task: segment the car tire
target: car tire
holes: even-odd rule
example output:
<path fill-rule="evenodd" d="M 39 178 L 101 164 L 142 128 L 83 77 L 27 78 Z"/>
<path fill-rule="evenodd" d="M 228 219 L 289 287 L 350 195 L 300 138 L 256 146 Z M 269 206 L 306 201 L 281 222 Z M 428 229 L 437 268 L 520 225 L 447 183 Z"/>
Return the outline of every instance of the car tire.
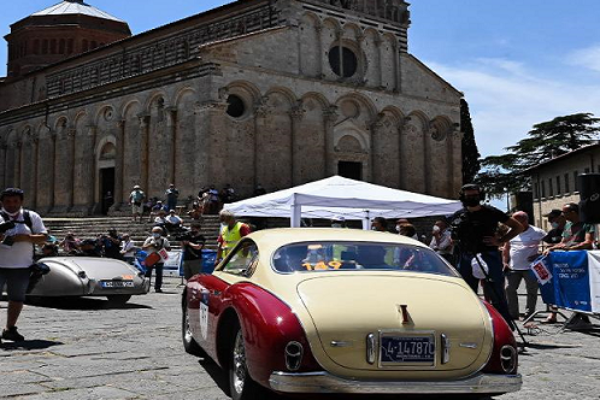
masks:
<path fill-rule="evenodd" d="M 132 296 L 130 295 L 111 295 L 106 297 L 108 298 L 109 305 L 118 306 L 124 305 L 130 300 Z"/>
<path fill-rule="evenodd" d="M 195 340 L 192 335 L 191 330 L 189 324 L 189 317 L 187 305 L 184 305 L 183 309 L 182 318 L 182 339 L 184 348 L 187 353 L 201 358 L 209 358 L 205 352 Z"/>
<path fill-rule="evenodd" d="M 245 342 L 241 328 L 238 323 L 234 328 L 233 342 L 231 346 L 229 365 L 229 372 L 230 394 L 232 400 L 263 400 L 269 397 L 269 392 L 257 383 L 253 381 L 249 374 L 246 362 Z"/>

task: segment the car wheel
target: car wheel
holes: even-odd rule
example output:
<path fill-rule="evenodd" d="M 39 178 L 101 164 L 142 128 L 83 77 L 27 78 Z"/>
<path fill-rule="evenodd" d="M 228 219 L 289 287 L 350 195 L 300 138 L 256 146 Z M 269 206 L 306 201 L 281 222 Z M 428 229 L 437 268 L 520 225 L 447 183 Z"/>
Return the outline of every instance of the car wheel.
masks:
<path fill-rule="evenodd" d="M 132 296 L 130 295 L 111 295 L 107 297 L 109 305 L 124 305 L 130 300 Z"/>
<path fill-rule="evenodd" d="M 267 391 L 258 384 L 252 380 L 248 372 L 245 345 L 241 328 L 238 324 L 235 331 L 234 340 L 231 349 L 231 356 L 229 365 L 230 395 L 233 400 L 263 400 L 268 396 Z"/>
<path fill-rule="evenodd" d="M 182 322 L 182 339 L 185 351 L 189 354 L 193 355 L 198 357 L 207 358 L 207 355 L 204 351 L 198 344 L 193 337 L 190 326 L 189 321 L 189 317 L 187 305 L 184 305 L 183 309 Z"/>

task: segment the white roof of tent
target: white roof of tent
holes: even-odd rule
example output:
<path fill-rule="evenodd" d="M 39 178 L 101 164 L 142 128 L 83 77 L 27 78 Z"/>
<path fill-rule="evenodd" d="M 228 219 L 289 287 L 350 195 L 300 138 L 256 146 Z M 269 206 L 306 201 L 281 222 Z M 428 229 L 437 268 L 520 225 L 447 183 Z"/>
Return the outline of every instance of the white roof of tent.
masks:
<path fill-rule="evenodd" d="M 302 217 L 317 218 L 331 218 L 335 216 L 342 216 L 347 219 L 361 220 L 365 218 L 365 211 L 369 211 L 368 217 L 381 216 L 387 218 L 420 217 L 452 214 L 462 207 L 461 202 L 389 188 L 373 184 L 335 176 L 318 181 L 225 205 L 225 208 L 233 212 L 237 217 L 278 217 L 289 218 L 291 214 L 291 206 L 302 205 Z"/>

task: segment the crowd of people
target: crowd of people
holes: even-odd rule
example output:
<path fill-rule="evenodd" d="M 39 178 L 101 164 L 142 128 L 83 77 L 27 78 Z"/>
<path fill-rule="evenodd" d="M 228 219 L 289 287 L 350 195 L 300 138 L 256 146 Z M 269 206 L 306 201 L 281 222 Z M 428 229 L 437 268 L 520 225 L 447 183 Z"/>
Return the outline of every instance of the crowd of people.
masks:
<path fill-rule="evenodd" d="M 6 325 L 0 338 L 15 341 L 24 340 L 15 327 L 22 309 L 29 276 L 29 268 L 34 262 L 34 248 L 38 245 L 42 250 L 38 257 L 57 256 L 59 252 L 74 256 L 101 257 L 117 259 L 133 263 L 139 251 L 144 251 L 147 258 L 146 276 L 151 279 L 155 270 L 154 290 L 162 293 L 164 260 L 157 254 L 171 250 L 170 240 L 181 242 L 184 278 L 189 279 L 202 270 L 206 239 L 201 233 L 201 225 L 192 213 L 219 213 L 220 225 L 217 243 L 218 247 L 215 265 L 225 258 L 243 237 L 251 233 L 250 225 L 237 220 L 234 214 L 227 210 L 220 210 L 222 204 L 234 201 L 236 197 L 235 191 L 229 184 L 220 192 L 212 186 L 201 190 L 190 212 L 193 221 L 188 228 L 177 212 L 179 191 L 171 184 L 165 192 L 165 201 L 157 200 L 146 210 L 146 196 L 138 185 L 134 188 L 129 197 L 135 222 L 143 220 L 148 211 L 148 221 L 152 224 L 151 233 L 140 245 L 136 245 L 129 234 L 121 234 L 114 228 L 94 238 L 80 239 L 71 231 L 61 240 L 51 237 L 37 213 L 23 209 L 24 193 L 19 189 L 5 189 L 0 195 L 0 288 L 7 284 L 9 306 Z M 448 218 L 439 218 L 431 228 L 430 235 L 419 236 L 415 225 L 403 217 L 395 222 L 395 229 L 389 229 L 388 219 L 377 217 L 372 220 L 372 230 L 384 232 L 392 231 L 412 239 L 424 241 L 429 236 L 428 246 L 456 268 L 475 293 L 482 285 L 485 296 L 498 310 L 510 325 L 520 318 L 527 318 L 537 309 L 538 285 L 534 276 L 529 272 L 531 263 L 541 255 L 556 251 L 587 250 L 597 248 L 594 225 L 581 222 L 578 204 L 566 203 L 561 210 L 553 210 L 545 216 L 553 229 L 548 232 L 532 225 L 527 214 L 521 210 L 510 215 L 484 203 L 484 191 L 476 185 L 465 185 L 459 194 L 464 208 Z M 591 324 L 586 315 L 579 314 L 573 320 L 572 329 L 584 329 Z M 524 280 L 527 292 L 525 310 L 521 314 L 517 290 Z M 332 228 L 346 228 L 348 224 L 343 217 L 334 217 L 331 222 Z M 545 323 L 557 323 L 556 310 L 552 308 Z M 255 195 L 267 193 L 259 186 Z"/>

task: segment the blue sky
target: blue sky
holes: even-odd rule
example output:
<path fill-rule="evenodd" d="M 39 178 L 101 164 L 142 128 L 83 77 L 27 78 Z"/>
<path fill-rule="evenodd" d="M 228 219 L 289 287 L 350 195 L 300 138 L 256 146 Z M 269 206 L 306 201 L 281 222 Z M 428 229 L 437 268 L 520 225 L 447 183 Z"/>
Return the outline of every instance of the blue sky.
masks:
<path fill-rule="evenodd" d="M 409 32 L 409 51 L 423 61 L 458 89 L 464 92 L 471 109 L 478 144 L 483 155 L 502 154 L 504 147 L 514 144 L 528 132 L 533 124 L 576 112 L 590 112 L 600 114 L 600 25 L 597 20 L 600 13 L 600 0 L 579 0 L 572 2 L 555 0 L 411 0 L 412 26 Z M 129 22 L 132 32 L 138 33 L 229 2 L 225 0 L 150 0 L 88 0 L 90 4 Z M 10 24 L 32 13 L 58 2 L 58 0 L 20 0 L 3 2 L 0 18 L 0 28 L 3 34 L 8 33 Z M 0 47 L 0 64 L 6 64 L 6 45 Z"/>

